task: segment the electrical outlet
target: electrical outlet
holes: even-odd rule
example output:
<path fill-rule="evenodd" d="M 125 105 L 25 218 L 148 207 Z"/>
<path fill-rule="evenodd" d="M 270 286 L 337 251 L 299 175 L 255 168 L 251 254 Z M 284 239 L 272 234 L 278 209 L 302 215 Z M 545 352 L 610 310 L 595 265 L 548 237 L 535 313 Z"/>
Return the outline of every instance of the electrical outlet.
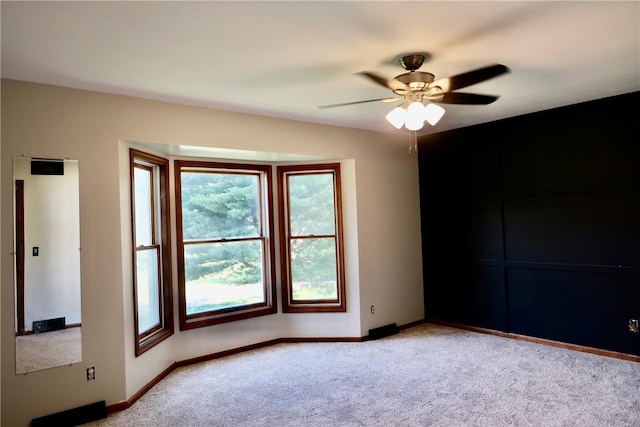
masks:
<path fill-rule="evenodd" d="M 88 368 L 87 367 L 86 373 L 87 381 L 90 381 L 95 380 L 95 367 L 93 366 Z"/>
<path fill-rule="evenodd" d="M 640 333 L 640 328 L 639 321 L 636 319 L 629 319 L 629 331 L 636 333 Z"/>

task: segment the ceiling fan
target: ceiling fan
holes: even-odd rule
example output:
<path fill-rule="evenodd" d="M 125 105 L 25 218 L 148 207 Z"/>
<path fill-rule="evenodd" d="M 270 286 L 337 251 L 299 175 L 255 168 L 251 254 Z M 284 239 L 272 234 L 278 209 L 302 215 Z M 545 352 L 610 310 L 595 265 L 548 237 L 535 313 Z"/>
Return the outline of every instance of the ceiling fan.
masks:
<path fill-rule="evenodd" d="M 395 96 L 391 97 L 319 106 L 319 108 L 330 108 L 379 101 L 386 102 L 405 101 L 401 105 L 390 112 L 387 116 L 387 120 L 399 130 L 403 125 L 408 129 L 414 131 L 422 128 L 425 120 L 434 126 L 444 113 L 444 109 L 435 103 L 444 104 L 487 105 L 497 100 L 498 96 L 458 92 L 453 91 L 496 77 L 509 71 L 507 66 L 500 64 L 494 64 L 471 71 L 453 76 L 436 80 L 434 74 L 417 70 L 422 66 L 426 56 L 422 54 L 410 54 L 399 58 L 400 64 L 407 72 L 398 75 L 391 79 L 386 78 L 371 72 L 363 72 L 357 73 L 368 78 L 374 82 L 391 90 Z M 426 106 L 422 103 L 427 100 Z"/>

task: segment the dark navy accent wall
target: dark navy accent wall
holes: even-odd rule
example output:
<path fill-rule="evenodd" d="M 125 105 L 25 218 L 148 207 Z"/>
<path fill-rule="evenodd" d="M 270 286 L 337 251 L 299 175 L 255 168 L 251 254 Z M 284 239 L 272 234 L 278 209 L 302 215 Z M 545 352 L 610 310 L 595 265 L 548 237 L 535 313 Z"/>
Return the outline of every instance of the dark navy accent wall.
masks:
<path fill-rule="evenodd" d="M 640 92 L 628 94 L 427 136 L 419 140 L 419 158 L 426 318 L 441 320 L 632 354 L 640 355 L 640 334 L 629 332 L 628 319 L 640 319 L 640 122 L 637 111 L 640 104 Z"/>

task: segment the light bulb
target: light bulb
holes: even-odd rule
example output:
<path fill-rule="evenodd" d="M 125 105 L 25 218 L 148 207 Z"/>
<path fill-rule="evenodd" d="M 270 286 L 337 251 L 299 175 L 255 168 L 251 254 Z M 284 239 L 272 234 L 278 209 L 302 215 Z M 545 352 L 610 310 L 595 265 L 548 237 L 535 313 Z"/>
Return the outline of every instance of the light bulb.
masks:
<path fill-rule="evenodd" d="M 399 106 L 390 111 L 386 116 L 387 121 L 397 129 L 400 129 L 403 125 L 405 121 L 406 111 L 405 109 Z"/>
<path fill-rule="evenodd" d="M 424 124 L 424 112 L 425 106 L 420 102 L 415 102 L 411 103 L 407 109 L 405 124 L 406 129 L 414 131 L 422 128 Z"/>
<path fill-rule="evenodd" d="M 444 108 L 438 105 L 430 103 L 424 108 L 424 118 L 429 124 L 433 126 L 438 123 L 438 122 L 443 116 L 445 112 Z"/>

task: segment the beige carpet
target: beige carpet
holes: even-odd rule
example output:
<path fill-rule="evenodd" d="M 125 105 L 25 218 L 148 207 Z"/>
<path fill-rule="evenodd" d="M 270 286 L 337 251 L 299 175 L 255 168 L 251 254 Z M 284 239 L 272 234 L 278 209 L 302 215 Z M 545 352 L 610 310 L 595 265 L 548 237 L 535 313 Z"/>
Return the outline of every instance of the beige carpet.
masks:
<path fill-rule="evenodd" d="M 36 334 L 26 335 L 16 337 L 16 373 L 20 374 L 58 366 L 68 365 L 82 361 L 82 347 L 81 328 L 78 327 L 59 330 Z"/>
<path fill-rule="evenodd" d="M 640 426 L 640 363 L 632 362 L 424 323 L 384 339 L 360 343 L 314 343 L 282 344 L 178 369 L 158 384 L 130 408 L 86 426 L 159 426 L 184 427 L 207 426 L 557 426 L 603 427 Z"/>

